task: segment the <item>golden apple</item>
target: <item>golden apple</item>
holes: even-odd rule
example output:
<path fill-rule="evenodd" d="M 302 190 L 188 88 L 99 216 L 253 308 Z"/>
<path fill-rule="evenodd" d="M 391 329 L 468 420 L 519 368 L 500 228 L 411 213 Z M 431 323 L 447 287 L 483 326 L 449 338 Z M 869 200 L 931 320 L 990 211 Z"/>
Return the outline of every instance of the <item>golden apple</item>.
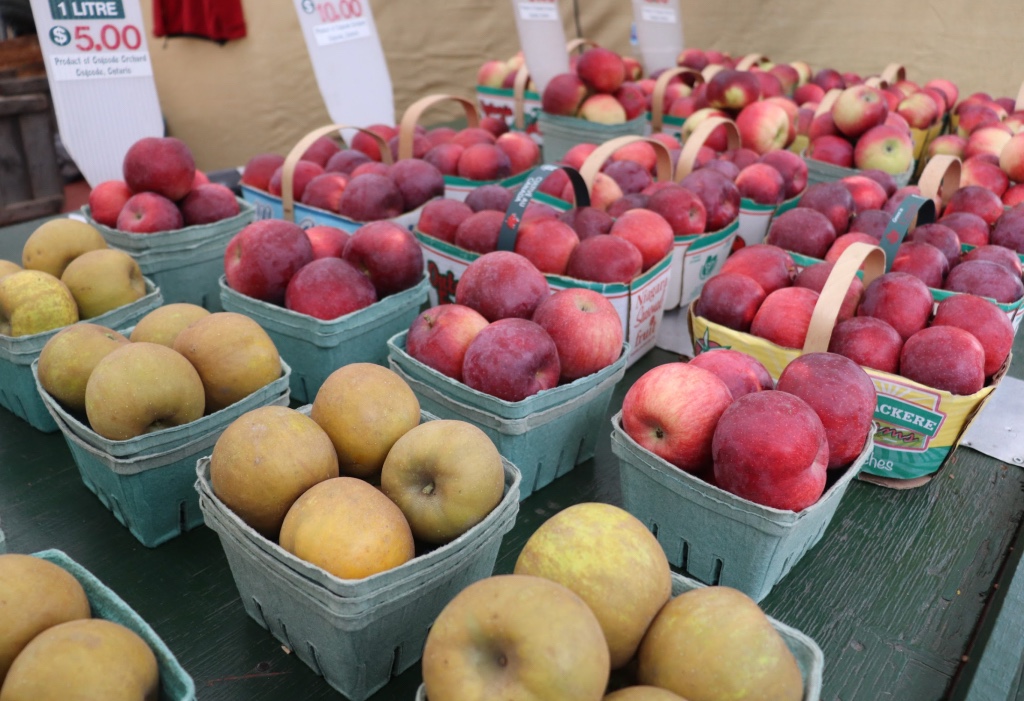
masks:
<path fill-rule="evenodd" d="M 22 265 L 26 269 L 43 271 L 60 278 L 68 264 L 83 253 L 94 250 L 108 248 L 106 241 L 97 229 L 87 223 L 68 218 L 56 218 L 48 221 L 39 226 L 29 237 L 24 244 L 22 254 Z"/>
<path fill-rule="evenodd" d="M 316 483 L 339 475 L 337 457 L 330 439 L 322 429 L 306 415 L 286 407 L 266 406 L 247 412 L 230 424 L 215 443 L 210 462 L 210 479 L 214 494 L 248 525 L 268 538 L 276 539 L 285 516 L 297 498 Z"/>
<path fill-rule="evenodd" d="M 454 597 L 442 611 L 428 634 L 422 657 L 422 672 L 428 698 L 434 701 L 598 701 L 603 697 L 610 673 L 608 650 L 600 625 L 585 602 L 566 587 L 543 578 L 512 574 L 492 577 L 475 582 Z"/>
<path fill-rule="evenodd" d="M 80 413 L 85 413 L 85 393 L 88 379 L 98 362 L 115 349 L 130 342 L 122 334 L 102 326 L 89 323 L 78 323 L 63 329 L 47 341 L 40 354 L 37 371 L 41 386 L 68 411 Z"/>
<path fill-rule="evenodd" d="M 391 370 L 371 363 L 353 363 L 338 369 L 329 376 L 319 390 L 313 402 L 310 415 L 330 436 L 338 455 L 341 474 L 378 482 L 386 456 L 396 441 L 420 422 L 420 404 L 411 389 L 403 379 Z"/>
<path fill-rule="evenodd" d="M 551 517 L 537 529 L 524 546 L 514 568 L 515 573 L 546 577 L 571 589 L 591 607 L 601 625 L 608 643 L 612 669 L 622 667 L 632 658 L 649 624 L 671 595 L 671 570 L 663 550 L 654 536 L 638 519 L 619 507 L 601 503 L 583 503 L 569 507 Z"/>
<path fill-rule="evenodd" d="M 129 336 L 132 342 L 144 341 L 156 343 L 173 348 L 174 341 L 181 330 L 187 327 L 199 319 L 209 315 L 209 311 L 198 305 L 187 303 L 174 303 L 161 306 L 145 315 L 136 325 Z"/>
<path fill-rule="evenodd" d="M 218 411 L 248 396 L 281 376 L 281 363 L 279 354 L 272 340 L 263 328 L 250 317 L 235 312 L 216 312 L 200 318 L 179 332 L 172 347 L 193 364 L 202 379 L 206 394 L 206 413 Z"/>
<path fill-rule="evenodd" d="M 109 620 L 96 618 L 66 622 L 50 628 L 36 636 L 16 659 L 0 692 L 0 701 L 61 701 L 101 699 L 108 701 L 156 701 L 159 696 L 159 671 L 156 657 L 146 641 L 129 628 Z"/>
<path fill-rule="evenodd" d="M 409 525 L 400 509 L 377 489 L 365 481 L 350 477 L 338 477 L 317 483 L 295 501 L 285 517 L 280 530 L 280 546 L 295 556 L 313 564 L 342 579 L 361 579 L 399 566 L 415 557 L 415 544 Z"/>
<path fill-rule="evenodd" d="M 140 299 L 146 294 L 146 285 L 138 264 L 128 253 L 114 249 L 101 249 L 83 253 L 68 264 L 61 278 L 72 293 L 78 305 L 80 317 L 84 319 L 92 318 Z"/>
<path fill-rule="evenodd" d="M 0 278 L 4 277 L 5 275 L 23 270 L 21 266 L 12 261 L 0 259 Z"/>
<path fill-rule="evenodd" d="M 631 686 L 616 691 L 606 695 L 602 701 L 687 701 L 687 700 L 667 690 L 652 686 Z"/>
<path fill-rule="evenodd" d="M 434 420 L 415 426 L 400 437 L 387 454 L 381 473 L 381 489 L 404 513 L 416 538 L 429 544 L 444 544 L 456 538 L 484 519 L 500 503 L 504 489 L 504 472 L 501 457 L 490 438 L 479 428 L 467 422 L 452 420 Z"/>
<path fill-rule="evenodd" d="M 19 337 L 48 331 L 74 323 L 79 320 L 78 307 L 70 291 L 59 279 L 45 272 L 30 270 L 25 270 L 0 277 L 0 335 Z"/>
<path fill-rule="evenodd" d="M 672 599 L 656 616 L 642 642 L 638 652 L 637 678 L 639 683 L 665 688 L 692 701 L 798 701 L 803 698 L 803 681 L 797 662 L 783 639 L 757 604 L 742 592 L 728 587 L 712 586 L 691 590 Z"/>
<path fill-rule="evenodd" d="M 67 621 L 90 617 L 90 606 L 85 592 L 78 580 L 60 566 L 37 557 L 12 553 L 0 555 L 0 688 L 12 663 L 22 649 L 37 635 L 48 628 Z"/>
<path fill-rule="evenodd" d="M 124 344 L 98 362 L 87 382 L 85 399 L 88 421 L 93 431 L 110 440 L 125 440 L 147 433 L 191 422 L 202 417 L 205 399 L 202 381 L 192 364 L 178 352 L 160 345 L 145 342 Z"/>

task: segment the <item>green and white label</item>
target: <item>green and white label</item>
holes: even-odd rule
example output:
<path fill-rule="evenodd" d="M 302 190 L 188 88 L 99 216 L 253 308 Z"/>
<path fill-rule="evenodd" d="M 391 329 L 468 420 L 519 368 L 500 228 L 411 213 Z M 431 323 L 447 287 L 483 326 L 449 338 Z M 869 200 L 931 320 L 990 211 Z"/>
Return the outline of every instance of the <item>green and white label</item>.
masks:
<path fill-rule="evenodd" d="M 121 0 L 49 0 L 51 16 L 54 20 L 89 20 L 112 19 L 125 19 L 124 5 Z"/>

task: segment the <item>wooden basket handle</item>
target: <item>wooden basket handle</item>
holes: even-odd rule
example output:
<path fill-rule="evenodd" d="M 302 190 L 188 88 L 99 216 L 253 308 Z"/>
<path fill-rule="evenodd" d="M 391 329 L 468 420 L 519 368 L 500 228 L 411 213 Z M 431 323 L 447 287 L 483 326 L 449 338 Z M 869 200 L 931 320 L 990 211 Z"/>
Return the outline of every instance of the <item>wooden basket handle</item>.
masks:
<path fill-rule="evenodd" d="M 526 87 L 529 81 L 529 73 L 525 62 L 517 71 L 513 85 L 514 115 L 513 126 L 520 131 L 525 131 L 525 97 Z"/>
<path fill-rule="evenodd" d="M 892 84 L 906 79 L 906 69 L 902 64 L 896 63 L 890 63 L 885 68 L 880 75 L 880 78 L 888 84 Z"/>
<path fill-rule="evenodd" d="M 1022 83 L 1017 95 L 1015 103 L 1015 111 L 1024 111 L 1024 83 Z"/>
<path fill-rule="evenodd" d="M 720 117 L 709 117 L 699 124 L 687 139 L 682 148 L 676 167 L 674 179 L 679 182 L 693 171 L 699 151 L 716 128 L 720 126 L 726 126 L 729 149 L 739 148 L 741 144 L 741 138 L 736 124 L 731 120 Z"/>
<path fill-rule="evenodd" d="M 610 140 L 603 143 L 588 156 L 580 168 L 580 173 L 589 191 L 593 188 L 594 182 L 601 168 L 610 156 L 619 149 L 629 144 L 637 142 L 647 142 L 653 146 L 656 154 L 656 173 L 655 178 L 657 182 L 667 182 L 672 180 L 672 169 L 671 156 L 666 145 L 654 139 L 633 135 L 625 135 Z"/>
<path fill-rule="evenodd" d="M 831 110 L 839 96 L 843 91 L 837 88 L 828 91 L 821 100 L 814 114 L 815 117 L 822 115 Z"/>
<path fill-rule="evenodd" d="M 941 154 L 932 157 L 927 163 L 920 176 L 918 184 L 923 196 L 936 200 L 943 206 L 959 188 L 961 176 L 961 162 L 959 158 L 949 155 Z"/>
<path fill-rule="evenodd" d="M 651 128 L 653 133 L 658 133 L 662 130 L 664 115 L 664 101 L 665 93 L 672 78 L 682 75 L 694 75 L 694 84 L 705 82 L 701 72 L 685 67 L 677 67 L 664 70 L 657 79 L 652 93 Z"/>
<path fill-rule="evenodd" d="M 842 305 L 850 285 L 863 264 L 864 268 L 863 283 L 865 287 L 885 272 L 885 253 L 880 247 L 860 242 L 849 245 L 836 262 L 826 281 L 813 310 L 802 353 L 826 352 Z"/>
<path fill-rule="evenodd" d="M 294 222 L 294 201 L 293 192 L 294 172 L 296 165 L 306 151 L 315 141 L 323 136 L 345 129 L 354 129 L 370 136 L 377 142 L 383 163 L 391 164 L 393 160 L 390 149 L 382 137 L 374 132 L 360 127 L 352 127 L 340 124 L 332 124 L 314 129 L 305 135 L 289 152 L 282 167 L 282 191 L 281 195 L 283 214 L 285 220 Z"/>
<path fill-rule="evenodd" d="M 736 63 L 736 70 L 748 71 L 754 66 L 768 61 L 769 60 L 767 56 L 755 52 L 746 55 Z"/>
<path fill-rule="evenodd" d="M 435 94 L 426 96 L 412 103 L 404 112 L 399 126 L 398 159 L 401 160 L 413 157 L 413 144 L 415 133 L 415 128 L 424 112 L 431 107 L 437 104 L 450 101 L 456 102 L 462 106 L 467 122 L 467 127 L 477 127 L 479 123 L 479 118 L 476 107 L 473 102 L 458 96 L 443 94 Z"/>
<path fill-rule="evenodd" d="M 585 46 L 592 47 L 600 47 L 599 43 L 593 40 L 586 38 L 576 38 L 566 42 L 566 51 L 569 55 L 574 51 Z"/>
<path fill-rule="evenodd" d="M 705 82 L 710 81 L 713 76 L 725 68 L 720 64 L 710 64 L 700 71 L 703 77 Z"/>

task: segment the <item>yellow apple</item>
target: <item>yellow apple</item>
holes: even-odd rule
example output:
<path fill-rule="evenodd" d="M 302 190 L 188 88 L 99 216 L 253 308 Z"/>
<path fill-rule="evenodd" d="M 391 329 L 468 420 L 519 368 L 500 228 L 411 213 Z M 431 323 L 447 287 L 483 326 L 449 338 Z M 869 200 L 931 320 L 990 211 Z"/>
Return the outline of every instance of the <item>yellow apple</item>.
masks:
<path fill-rule="evenodd" d="M 0 259 L 0 278 L 4 277 L 5 275 L 23 270 L 21 266 L 12 261 Z"/>
<path fill-rule="evenodd" d="M 235 312 L 216 312 L 200 318 L 179 332 L 172 347 L 187 358 L 198 372 L 206 392 L 206 414 L 220 410 L 248 396 L 281 376 L 281 363 L 279 354 L 272 340 L 263 328 L 250 317 Z"/>
<path fill-rule="evenodd" d="M 336 477 L 318 483 L 310 488 L 297 499 L 286 515 L 280 530 L 280 546 L 295 556 L 311 563 L 342 579 L 361 579 L 399 566 L 415 557 L 415 544 L 409 525 L 400 509 L 377 489 L 365 481 L 350 477 Z"/>
<path fill-rule="evenodd" d="M 609 694 L 604 697 L 603 701 L 687 701 L 687 700 L 667 690 L 651 686 L 631 686 L 616 691 Z"/>
<path fill-rule="evenodd" d="M 387 454 L 381 473 L 381 489 L 404 513 L 417 539 L 430 544 L 444 544 L 456 538 L 484 519 L 500 503 L 504 489 L 504 472 L 501 457 L 490 438 L 479 428 L 467 422 L 452 420 L 434 420 L 415 426 L 400 437 Z"/>
<path fill-rule="evenodd" d="M 742 592 L 728 587 L 712 586 L 691 590 L 676 597 L 663 607 L 651 624 L 637 654 L 637 678 L 640 684 L 657 686 L 668 689 L 690 701 L 800 701 L 803 697 L 803 681 L 797 662 L 785 642 L 756 603 Z"/>
<path fill-rule="evenodd" d="M 130 338 L 132 342 L 144 341 L 172 347 L 179 332 L 199 319 L 209 315 L 209 311 L 198 305 L 187 303 L 174 303 L 161 306 L 145 315 L 136 325 L 132 331 Z"/>
<path fill-rule="evenodd" d="M 111 701 L 156 701 L 159 696 L 159 671 L 156 656 L 143 638 L 128 628 L 112 621 L 96 618 L 66 622 L 50 628 L 36 636 L 16 659 L 0 692 L 0 701 L 62 701 L 96 699 Z"/>
<path fill-rule="evenodd" d="M 128 253 L 114 249 L 101 249 L 83 253 L 68 264 L 61 278 L 72 293 L 78 305 L 80 317 L 84 319 L 92 318 L 140 299 L 146 294 L 145 282 L 138 264 Z"/>
<path fill-rule="evenodd" d="M 39 356 L 37 372 L 41 386 L 68 411 L 79 413 L 85 413 L 85 390 L 90 375 L 100 360 L 117 348 L 129 342 L 122 334 L 102 326 L 89 323 L 78 323 L 63 329 L 47 341 Z"/>
<path fill-rule="evenodd" d="M 11 665 L 18 654 L 37 634 L 57 624 L 90 616 L 90 606 L 85 592 L 77 579 L 58 565 L 33 556 L 12 553 L 0 555 L 0 688 Z"/>
<path fill-rule="evenodd" d="M 340 473 L 377 482 L 388 451 L 402 435 L 420 423 L 420 411 L 419 402 L 408 384 L 394 372 L 381 366 L 369 363 L 353 363 L 338 369 L 325 380 L 313 402 L 310 415 L 330 436 L 338 454 Z"/>
<path fill-rule="evenodd" d="M 332 443 L 324 431 L 306 415 L 285 407 L 267 406 L 247 412 L 230 424 L 215 444 L 210 461 L 210 479 L 214 494 L 248 525 L 268 538 L 276 539 L 285 516 L 297 498 L 316 483 L 338 476 L 338 462 Z"/>
<path fill-rule="evenodd" d="M 434 701 L 600 701 L 607 685 L 610 671 L 608 651 L 600 625 L 587 605 L 568 588 L 544 578 L 512 574 L 492 577 L 475 582 L 455 596 L 438 616 L 427 637 L 422 658 L 422 673 L 428 699 Z"/>
<path fill-rule="evenodd" d="M 202 381 L 197 371 L 180 353 L 161 345 L 143 342 L 126 344 L 108 354 L 96 365 L 86 385 L 86 412 L 91 429 L 103 437 L 113 440 L 125 440 L 147 433 L 191 422 L 202 417 L 205 399 Z"/>
<path fill-rule="evenodd" d="M 88 251 L 108 248 L 106 242 L 98 230 L 86 223 L 71 218 L 56 218 L 48 221 L 39 226 L 29 237 L 24 244 L 22 254 L 22 264 L 25 269 L 40 270 L 59 278 L 69 263 L 80 255 Z"/>
<path fill-rule="evenodd" d="M 30 270 L 25 270 L 0 277 L 0 335 L 19 337 L 48 331 L 74 323 L 79 320 L 78 308 L 70 291 L 59 279 L 45 272 Z"/>
<path fill-rule="evenodd" d="M 619 507 L 601 503 L 582 503 L 567 508 L 551 517 L 537 529 L 524 546 L 515 565 L 515 573 L 546 577 L 571 589 L 591 607 L 601 625 L 608 643 L 612 668 L 620 668 L 632 658 L 649 624 L 671 595 L 671 570 L 663 550 L 654 536 L 638 519 Z"/>

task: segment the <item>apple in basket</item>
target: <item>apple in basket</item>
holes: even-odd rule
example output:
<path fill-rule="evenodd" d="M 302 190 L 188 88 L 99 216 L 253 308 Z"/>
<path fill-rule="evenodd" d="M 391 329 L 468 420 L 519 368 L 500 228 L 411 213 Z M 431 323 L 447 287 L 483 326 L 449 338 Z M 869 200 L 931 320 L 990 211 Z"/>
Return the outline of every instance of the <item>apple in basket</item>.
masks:
<path fill-rule="evenodd" d="M 23 245 L 21 262 L 24 269 L 41 271 L 60 278 L 70 262 L 79 256 L 89 251 L 108 248 L 105 240 L 98 230 L 89 224 L 72 219 L 58 218 L 45 222 L 35 229 Z"/>
<path fill-rule="evenodd" d="M 39 355 L 38 374 L 40 385 L 67 410 L 80 414 L 85 414 L 85 395 L 88 379 L 96 365 L 112 351 L 128 343 L 128 339 L 116 331 L 92 323 L 80 323 L 71 325 L 57 333 L 47 341 Z"/>
<path fill-rule="evenodd" d="M 78 308 L 72 295 L 65 284 L 51 274 L 35 270 L 24 270 L 8 274 L 0 280 L 0 335 L 16 337 L 37 334 L 74 323 L 79 320 Z"/>

